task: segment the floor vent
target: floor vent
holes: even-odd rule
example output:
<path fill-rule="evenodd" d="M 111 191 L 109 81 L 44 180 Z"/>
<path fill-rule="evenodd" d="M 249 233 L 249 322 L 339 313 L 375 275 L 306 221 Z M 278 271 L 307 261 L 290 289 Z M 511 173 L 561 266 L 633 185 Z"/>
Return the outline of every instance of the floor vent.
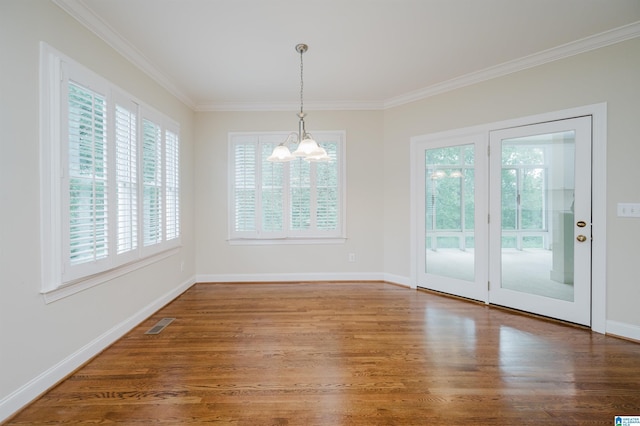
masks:
<path fill-rule="evenodd" d="M 151 328 L 146 332 L 144 333 L 146 334 L 153 335 L 158 334 L 166 328 L 169 324 L 175 320 L 175 318 L 164 318 L 159 321 Z"/>

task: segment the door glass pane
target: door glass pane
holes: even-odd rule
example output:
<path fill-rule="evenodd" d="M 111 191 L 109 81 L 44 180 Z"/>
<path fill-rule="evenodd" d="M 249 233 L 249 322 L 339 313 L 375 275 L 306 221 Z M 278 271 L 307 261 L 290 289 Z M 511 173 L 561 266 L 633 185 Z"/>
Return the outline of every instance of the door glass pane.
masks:
<path fill-rule="evenodd" d="M 502 228 L 501 248 L 502 288 L 568 301 L 574 301 L 573 279 L 573 254 L 574 214 L 573 210 L 575 157 L 575 131 L 565 132 L 502 140 L 501 206 Z"/>
<path fill-rule="evenodd" d="M 425 191 L 425 247 L 426 251 L 425 272 L 429 273 L 473 282 L 475 266 L 474 262 L 475 190 L 474 144 L 425 150 Z"/>

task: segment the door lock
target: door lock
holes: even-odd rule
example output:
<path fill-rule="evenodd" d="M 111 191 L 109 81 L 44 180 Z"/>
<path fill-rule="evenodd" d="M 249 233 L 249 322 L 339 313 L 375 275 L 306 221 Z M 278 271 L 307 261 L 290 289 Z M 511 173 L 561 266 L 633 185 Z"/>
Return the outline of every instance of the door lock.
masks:
<path fill-rule="evenodd" d="M 582 228 L 586 226 L 586 222 L 582 221 L 578 221 L 576 224 L 577 226 Z"/>
<path fill-rule="evenodd" d="M 585 242 L 587 239 L 587 237 L 583 235 L 578 235 L 576 239 L 577 239 L 577 241 L 581 242 Z"/>

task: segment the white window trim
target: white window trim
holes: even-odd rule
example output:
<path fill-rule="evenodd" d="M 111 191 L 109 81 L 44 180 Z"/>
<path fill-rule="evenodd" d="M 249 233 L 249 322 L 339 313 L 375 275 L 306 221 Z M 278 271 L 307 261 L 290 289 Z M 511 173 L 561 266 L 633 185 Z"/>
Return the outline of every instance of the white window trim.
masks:
<path fill-rule="evenodd" d="M 63 281 L 64 260 L 65 252 L 63 245 L 64 238 L 61 225 L 66 216 L 63 212 L 63 194 L 61 181 L 65 165 L 60 153 L 64 146 L 61 136 L 63 115 L 61 103 L 62 99 L 63 63 L 67 64 L 108 85 L 109 95 L 119 100 L 128 99 L 140 107 L 136 113 L 140 124 L 143 113 L 152 112 L 162 127 L 163 132 L 170 131 L 180 137 L 179 125 L 161 114 L 142 104 L 110 83 L 42 41 L 40 47 L 40 179 L 40 201 L 41 209 L 40 228 L 41 258 L 41 292 L 46 304 L 71 295 L 148 265 L 178 253 L 181 246 L 181 233 L 178 225 L 178 237 L 149 247 L 144 251 L 140 242 L 133 254 L 117 255 L 117 237 L 112 246 L 108 267 L 96 273 Z M 138 187 L 138 240 L 142 238 L 142 201 L 141 185 Z M 138 125 L 138 163 L 142 161 L 141 154 L 141 126 Z M 162 209 L 165 209 L 164 195 Z M 164 150 L 164 133 L 162 150 Z"/>
<path fill-rule="evenodd" d="M 180 246 L 166 250 L 155 255 L 147 257 L 137 261 L 114 268 L 108 270 L 90 277 L 81 279 L 79 281 L 64 285 L 64 284 L 52 290 L 41 292 L 44 300 L 47 304 L 67 297 L 79 292 L 101 284 L 150 265 L 179 253 L 181 247 Z"/>
<path fill-rule="evenodd" d="M 297 245 L 320 244 L 338 244 L 345 243 L 347 239 L 346 215 L 347 207 L 346 142 L 346 130 L 338 131 L 315 131 L 311 132 L 319 141 L 325 136 L 337 137 L 339 141 L 340 166 L 339 171 L 339 184 L 340 210 L 339 214 L 340 228 L 339 232 L 327 236 L 311 235 L 306 236 L 302 233 L 293 236 L 280 235 L 272 237 L 248 236 L 246 237 L 235 235 L 233 231 L 235 217 L 233 187 L 234 180 L 232 162 L 234 161 L 233 142 L 235 138 L 244 136 L 265 138 L 277 140 L 279 144 L 286 139 L 290 132 L 286 131 L 268 132 L 228 132 L 228 183 L 227 187 L 228 193 L 228 235 L 227 242 L 231 245 Z"/>

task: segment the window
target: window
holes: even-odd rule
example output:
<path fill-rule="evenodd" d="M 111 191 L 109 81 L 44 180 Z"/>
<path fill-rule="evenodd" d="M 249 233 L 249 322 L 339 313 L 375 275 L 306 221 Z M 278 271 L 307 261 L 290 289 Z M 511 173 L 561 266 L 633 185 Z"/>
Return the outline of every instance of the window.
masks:
<path fill-rule="evenodd" d="M 65 214 L 68 218 L 63 225 L 68 255 L 65 271 L 73 269 L 76 265 L 101 263 L 108 258 L 109 229 L 108 218 L 108 193 L 107 170 L 110 160 L 107 153 L 106 122 L 106 95 L 81 86 L 73 81 L 68 81 L 66 89 L 68 100 L 66 107 L 67 122 L 62 131 L 65 136 L 66 154 L 63 163 L 65 170 L 62 183 L 64 200 L 67 207 Z"/>
<path fill-rule="evenodd" d="M 521 142 L 505 141 L 502 148 L 501 197 L 502 228 L 503 232 L 502 243 L 503 247 L 522 249 L 527 248 L 540 248 L 549 249 L 550 237 L 548 226 L 548 167 L 552 154 L 549 148 L 543 144 L 525 144 Z"/>
<path fill-rule="evenodd" d="M 425 151 L 426 179 L 425 183 L 426 213 L 425 226 L 427 233 L 426 246 L 432 250 L 451 248 L 463 250 L 475 247 L 475 203 L 474 199 L 475 187 L 475 148 L 472 144 L 429 149 Z"/>
<path fill-rule="evenodd" d="M 276 146 L 287 138 L 287 133 L 233 133 L 229 135 L 230 147 L 230 215 L 229 234 L 232 241 L 242 240 L 280 242 L 345 239 L 344 213 L 345 164 L 344 155 L 345 132 L 313 132 L 314 136 L 331 157 L 331 161 L 324 163 L 312 163 L 299 159 L 286 163 L 271 163 L 266 160 Z"/>
<path fill-rule="evenodd" d="M 144 118 L 143 123 L 143 133 L 144 137 L 143 146 L 143 165 L 142 169 L 143 179 L 143 215 L 144 233 L 143 244 L 146 247 L 156 244 L 163 239 L 162 230 L 162 152 L 161 148 L 162 142 L 162 130 L 160 126 Z"/>
<path fill-rule="evenodd" d="M 116 168 L 118 213 L 118 236 L 117 251 L 119 255 L 135 250 L 138 246 L 138 225 L 137 220 L 138 212 L 137 203 L 138 199 L 137 182 L 138 177 L 137 170 L 137 119 L 135 111 L 135 105 L 131 104 L 128 108 L 116 103 L 115 112 Z"/>
<path fill-rule="evenodd" d="M 165 131 L 165 165 L 164 169 L 166 174 L 165 179 L 165 192 L 164 196 L 165 202 L 165 212 L 166 218 L 165 222 L 166 240 L 174 240 L 180 237 L 179 174 L 179 138 L 177 133 L 169 130 Z"/>
<path fill-rule="evenodd" d="M 68 294 L 109 279 L 146 259 L 179 245 L 179 127 L 170 120 L 138 102 L 107 81 L 43 44 L 42 49 L 41 120 L 43 271 L 43 293 L 47 294 L 62 289 Z"/>
<path fill-rule="evenodd" d="M 426 171 L 428 178 L 426 182 L 426 220 L 425 225 L 428 232 L 427 245 L 430 249 L 454 248 L 465 249 L 474 247 L 474 221 L 475 209 L 474 200 L 475 174 L 473 157 L 474 145 L 465 145 L 426 150 Z M 501 192 L 501 224 L 503 232 L 502 246 L 513 248 L 549 248 L 547 175 L 550 155 L 549 149 L 541 145 L 527 145 L 506 142 L 502 151 Z"/>

